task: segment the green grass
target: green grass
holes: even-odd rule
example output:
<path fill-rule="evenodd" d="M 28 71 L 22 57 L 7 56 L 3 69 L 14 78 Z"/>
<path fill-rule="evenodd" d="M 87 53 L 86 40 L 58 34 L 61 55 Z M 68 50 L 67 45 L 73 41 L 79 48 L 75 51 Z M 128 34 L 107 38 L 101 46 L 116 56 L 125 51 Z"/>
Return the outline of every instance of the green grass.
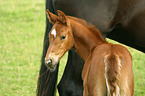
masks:
<path fill-rule="evenodd" d="M 35 96 L 36 94 L 36 88 L 38 77 L 38 75 L 41 63 L 40 62 L 42 50 L 44 33 L 45 31 L 45 0 L 13 0 L 1 0 L 0 3 L 0 96 Z M 133 57 L 133 67 L 135 82 L 135 96 L 145 96 L 145 64 L 145 54 L 135 50 L 136 49 L 129 48 L 130 51 Z M 62 64 L 62 63 L 67 61 L 66 60 L 67 55 L 65 55 L 60 65 L 59 74 L 59 81 L 61 77 L 65 66 L 66 65 Z"/>
<path fill-rule="evenodd" d="M 6 0 L 2 0 L 0 4 L 0 60 L 0 96 L 35 96 L 36 92 L 36 86 L 38 74 L 40 67 L 40 61 L 41 57 L 42 49 L 43 38 L 45 30 L 45 16 L 44 9 L 45 11 L 44 1 L 40 0 L 35 1 L 35 0 Z"/>

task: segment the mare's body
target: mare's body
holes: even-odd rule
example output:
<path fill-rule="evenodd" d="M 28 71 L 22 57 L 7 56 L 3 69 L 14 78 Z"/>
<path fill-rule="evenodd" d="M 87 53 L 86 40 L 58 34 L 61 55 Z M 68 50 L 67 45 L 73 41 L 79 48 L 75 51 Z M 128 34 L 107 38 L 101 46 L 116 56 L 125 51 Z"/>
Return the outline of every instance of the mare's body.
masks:
<path fill-rule="evenodd" d="M 66 13 L 67 15 L 71 15 L 73 16 L 82 18 L 86 20 L 96 26 L 101 32 L 104 38 L 107 36 L 112 39 L 113 39 L 130 46 L 139 50 L 143 52 L 145 52 L 145 26 L 144 28 L 145 22 L 145 0 L 110 0 L 112 1 L 104 0 L 89 0 L 91 1 L 85 0 L 46 0 L 46 9 L 48 9 L 52 12 L 55 13 L 57 9 L 59 9 Z M 83 85 L 81 77 L 81 73 L 84 62 L 73 50 L 70 50 L 67 65 L 64 72 L 63 76 L 58 86 L 58 88 L 60 96 L 81 96 L 83 92 Z M 44 59 L 49 44 L 48 41 L 48 34 L 52 26 L 48 21 L 48 19 L 47 18 L 46 31 L 44 41 L 44 47 L 43 51 L 42 62 L 39 79 L 38 84 L 38 96 L 45 95 L 43 96 L 51 95 L 49 96 L 54 96 L 57 77 L 58 72 L 56 69 L 55 72 L 50 72 L 47 68 L 44 63 Z M 78 68 L 74 66 L 79 65 Z"/>

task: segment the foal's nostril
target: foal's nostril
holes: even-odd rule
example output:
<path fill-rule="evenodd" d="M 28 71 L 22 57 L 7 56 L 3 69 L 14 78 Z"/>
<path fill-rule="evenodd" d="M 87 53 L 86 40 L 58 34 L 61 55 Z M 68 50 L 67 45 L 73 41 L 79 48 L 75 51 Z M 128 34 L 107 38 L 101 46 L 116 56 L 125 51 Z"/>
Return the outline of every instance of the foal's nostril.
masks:
<path fill-rule="evenodd" d="M 46 60 L 45 64 L 46 62 L 46 65 L 51 66 L 52 64 L 52 59 L 47 59 L 49 60 Z"/>

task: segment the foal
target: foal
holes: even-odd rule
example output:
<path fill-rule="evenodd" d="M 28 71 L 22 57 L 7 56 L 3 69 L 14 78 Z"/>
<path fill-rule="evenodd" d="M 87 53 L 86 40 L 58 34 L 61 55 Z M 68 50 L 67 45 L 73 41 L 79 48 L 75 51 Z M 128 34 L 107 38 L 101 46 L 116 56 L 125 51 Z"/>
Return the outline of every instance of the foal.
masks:
<path fill-rule="evenodd" d="M 133 96 L 134 88 L 134 80 L 132 68 L 132 58 L 128 50 L 124 47 L 120 45 L 112 44 L 104 40 L 100 33 L 95 27 L 87 25 L 86 21 L 74 17 L 68 16 L 67 16 L 61 11 L 57 11 L 58 15 L 58 16 L 52 13 L 47 10 L 47 13 L 49 20 L 53 25 L 53 26 L 50 33 L 49 34 L 49 40 L 50 44 L 45 58 L 45 63 L 48 68 L 52 70 L 55 70 L 57 64 L 62 56 L 71 48 L 73 48 L 81 57 L 85 62 L 84 67 L 82 72 L 83 86 L 84 87 L 83 96 Z"/>

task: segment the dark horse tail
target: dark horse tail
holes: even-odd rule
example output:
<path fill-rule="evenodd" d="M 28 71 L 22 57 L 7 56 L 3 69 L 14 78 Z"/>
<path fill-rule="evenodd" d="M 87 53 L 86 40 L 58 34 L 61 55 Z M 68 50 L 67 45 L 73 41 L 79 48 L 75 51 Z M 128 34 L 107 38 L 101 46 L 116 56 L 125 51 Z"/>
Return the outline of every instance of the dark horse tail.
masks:
<path fill-rule="evenodd" d="M 106 56 L 104 60 L 105 66 L 105 76 L 107 89 L 107 93 L 108 95 L 106 96 L 120 96 L 120 92 L 118 91 L 120 91 L 119 87 L 117 83 L 118 79 L 118 75 L 120 74 L 121 64 L 120 60 L 118 56 L 113 54 L 110 54 L 106 55 Z"/>
<path fill-rule="evenodd" d="M 58 70 L 59 64 L 57 66 L 56 70 L 53 72 L 52 72 L 45 66 L 44 59 L 49 45 L 49 41 L 48 34 L 51 29 L 52 26 L 49 22 L 47 18 L 47 15 L 46 17 L 46 30 L 44 38 L 43 55 L 42 53 L 41 66 L 40 71 L 38 79 L 37 90 L 37 96 L 54 96 L 55 94 L 56 85 L 57 81 Z M 54 13 L 53 7 L 52 0 L 46 0 L 46 9 L 50 9 L 49 10 Z"/>

